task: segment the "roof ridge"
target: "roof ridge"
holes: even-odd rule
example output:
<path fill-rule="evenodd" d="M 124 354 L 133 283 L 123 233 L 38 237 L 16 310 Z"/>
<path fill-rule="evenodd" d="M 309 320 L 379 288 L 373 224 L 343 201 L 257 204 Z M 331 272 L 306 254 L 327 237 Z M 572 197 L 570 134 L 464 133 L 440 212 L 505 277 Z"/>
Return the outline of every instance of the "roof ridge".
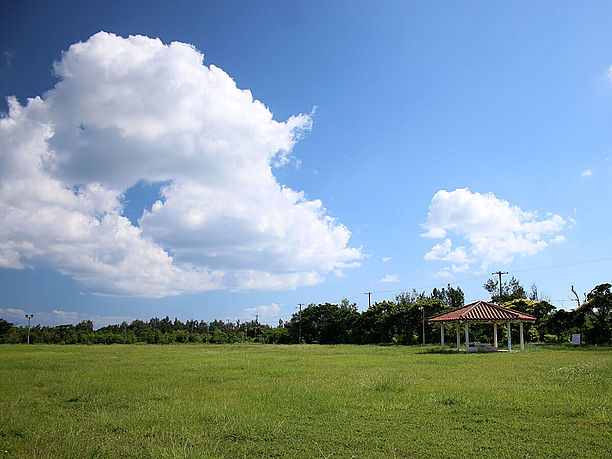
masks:
<path fill-rule="evenodd" d="M 479 300 L 479 301 L 474 302 L 464 306 L 465 311 L 462 312 L 459 316 L 459 318 L 462 318 L 476 307 L 479 303 L 483 302 Z"/>

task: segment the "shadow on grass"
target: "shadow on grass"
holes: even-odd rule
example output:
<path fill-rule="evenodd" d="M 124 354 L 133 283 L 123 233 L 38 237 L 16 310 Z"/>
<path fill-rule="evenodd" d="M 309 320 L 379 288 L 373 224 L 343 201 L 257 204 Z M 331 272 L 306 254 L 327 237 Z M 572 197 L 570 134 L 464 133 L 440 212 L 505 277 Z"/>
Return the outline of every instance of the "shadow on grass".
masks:
<path fill-rule="evenodd" d="M 437 348 L 430 348 L 428 349 L 424 349 L 417 352 L 415 353 L 418 354 L 465 354 L 464 350 L 460 351 L 454 350 L 442 350 L 441 348 L 435 349 Z"/>

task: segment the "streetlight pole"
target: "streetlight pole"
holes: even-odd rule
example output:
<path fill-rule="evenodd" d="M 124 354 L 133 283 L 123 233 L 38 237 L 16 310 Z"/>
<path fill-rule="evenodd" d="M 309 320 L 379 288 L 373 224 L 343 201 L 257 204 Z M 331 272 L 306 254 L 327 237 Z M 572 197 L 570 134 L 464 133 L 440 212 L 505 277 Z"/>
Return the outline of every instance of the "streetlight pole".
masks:
<path fill-rule="evenodd" d="M 27 340 L 27 344 L 30 344 L 30 321 L 32 317 L 33 319 L 34 314 L 26 314 L 25 316 L 28 320 Z"/>

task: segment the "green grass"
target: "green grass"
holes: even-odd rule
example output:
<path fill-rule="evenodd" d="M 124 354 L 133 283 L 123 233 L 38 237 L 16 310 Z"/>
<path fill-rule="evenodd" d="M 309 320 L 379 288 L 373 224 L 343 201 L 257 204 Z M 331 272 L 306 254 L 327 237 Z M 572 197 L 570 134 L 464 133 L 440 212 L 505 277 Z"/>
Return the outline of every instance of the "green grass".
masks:
<path fill-rule="evenodd" d="M 500 456 L 505 457 L 612 457 L 612 348 L 584 349 L 528 346 L 525 352 L 490 354 L 436 354 L 433 347 L 211 345 L 145 346 L 4 346 L 0 346 L 0 454 L 6 457 L 330 457 Z"/>

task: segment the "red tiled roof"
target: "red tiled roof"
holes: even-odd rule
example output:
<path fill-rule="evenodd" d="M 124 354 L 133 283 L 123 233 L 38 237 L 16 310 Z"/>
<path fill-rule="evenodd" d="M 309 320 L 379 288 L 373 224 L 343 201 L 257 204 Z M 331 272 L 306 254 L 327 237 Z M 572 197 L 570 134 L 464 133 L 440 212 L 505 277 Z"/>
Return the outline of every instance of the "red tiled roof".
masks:
<path fill-rule="evenodd" d="M 469 321 L 510 321 L 514 320 L 535 321 L 536 317 L 495 304 L 482 301 L 478 301 L 462 307 L 443 313 L 433 316 L 426 321 L 431 322 L 446 322 Z"/>

